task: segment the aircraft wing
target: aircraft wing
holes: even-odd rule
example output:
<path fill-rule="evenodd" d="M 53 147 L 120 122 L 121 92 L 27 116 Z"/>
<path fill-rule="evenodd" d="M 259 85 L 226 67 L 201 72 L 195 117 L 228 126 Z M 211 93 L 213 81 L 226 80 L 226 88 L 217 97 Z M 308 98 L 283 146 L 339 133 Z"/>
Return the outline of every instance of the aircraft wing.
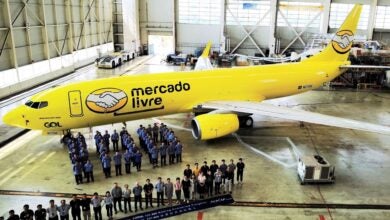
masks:
<path fill-rule="evenodd" d="M 344 65 L 340 66 L 340 69 L 386 69 L 390 70 L 390 66 L 383 66 L 367 65 Z"/>
<path fill-rule="evenodd" d="M 301 110 L 280 106 L 263 103 L 246 101 L 213 101 L 202 104 L 202 107 L 207 108 L 229 111 L 234 112 L 249 113 L 259 115 L 269 116 L 274 117 L 285 119 L 294 120 L 318 124 L 338 127 L 350 129 L 360 130 L 383 134 L 390 135 L 390 127 L 381 125 L 364 122 L 359 121 L 355 120 L 332 116 Z"/>

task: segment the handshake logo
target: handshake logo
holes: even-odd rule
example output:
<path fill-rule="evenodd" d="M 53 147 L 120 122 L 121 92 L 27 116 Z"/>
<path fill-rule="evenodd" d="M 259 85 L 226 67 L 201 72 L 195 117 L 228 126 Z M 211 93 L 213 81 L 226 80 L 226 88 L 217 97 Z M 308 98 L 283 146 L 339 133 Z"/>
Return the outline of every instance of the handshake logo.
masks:
<path fill-rule="evenodd" d="M 113 88 L 104 88 L 95 91 L 88 95 L 86 102 L 87 107 L 92 111 L 98 113 L 109 113 L 117 111 L 125 106 L 128 100 L 128 98 L 125 92 L 119 89 Z"/>
<path fill-rule="evenodd" d="M 351 49 L 353 40 L 354 40 L 354 36 L 352 32 L 348 30 L 342 30 L 337 32 L 331 42 L 333 47 L 335 51 L 341 54 L 343 54 L 347 53 Z"/>

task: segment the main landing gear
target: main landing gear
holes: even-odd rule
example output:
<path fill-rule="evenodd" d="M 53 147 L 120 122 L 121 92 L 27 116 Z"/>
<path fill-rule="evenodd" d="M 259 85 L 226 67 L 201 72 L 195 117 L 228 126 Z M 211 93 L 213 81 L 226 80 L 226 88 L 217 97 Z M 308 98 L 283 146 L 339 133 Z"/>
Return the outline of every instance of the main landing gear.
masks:
<path fill-rule="evenodd" d="M 252 118 L 253 117 L 247 116 L 240 116 L 239 119 L 240 124 L 240 128 L 252 128 L 254 123 L 254 122 Z"/>

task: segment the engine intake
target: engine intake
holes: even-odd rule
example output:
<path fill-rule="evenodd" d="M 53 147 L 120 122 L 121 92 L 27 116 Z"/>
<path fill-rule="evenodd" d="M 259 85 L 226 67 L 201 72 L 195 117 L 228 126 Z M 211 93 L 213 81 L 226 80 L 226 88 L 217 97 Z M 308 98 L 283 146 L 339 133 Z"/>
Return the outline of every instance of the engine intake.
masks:
<path fill-rule="evenodd" d="M 191 122 L 192 129 L 192 133 L 195 138 L 199 140 L 205 140 L 217 138 L 221 137 L 234 132 L 239 129 L 239 120 L 237 114 L 203 114 L 193 118 Z"/>

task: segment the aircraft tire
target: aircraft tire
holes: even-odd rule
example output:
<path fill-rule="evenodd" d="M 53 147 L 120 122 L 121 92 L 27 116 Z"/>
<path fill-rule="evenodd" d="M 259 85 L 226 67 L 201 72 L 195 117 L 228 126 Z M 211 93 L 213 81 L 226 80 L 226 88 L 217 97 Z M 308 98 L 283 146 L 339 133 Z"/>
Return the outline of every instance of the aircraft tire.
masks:
<path fill-rule="evenodd" d="M 115 62 L 116 61 L 112 61 L 112 68 L 115 68 L 116 67 Z"/>
<path fill-rule="evenodd" d="M 252 117 L 247 117 L 243 119 L 244 125 L 244 127 L 250 128 L 253 127 L 253 121 Z"/>

